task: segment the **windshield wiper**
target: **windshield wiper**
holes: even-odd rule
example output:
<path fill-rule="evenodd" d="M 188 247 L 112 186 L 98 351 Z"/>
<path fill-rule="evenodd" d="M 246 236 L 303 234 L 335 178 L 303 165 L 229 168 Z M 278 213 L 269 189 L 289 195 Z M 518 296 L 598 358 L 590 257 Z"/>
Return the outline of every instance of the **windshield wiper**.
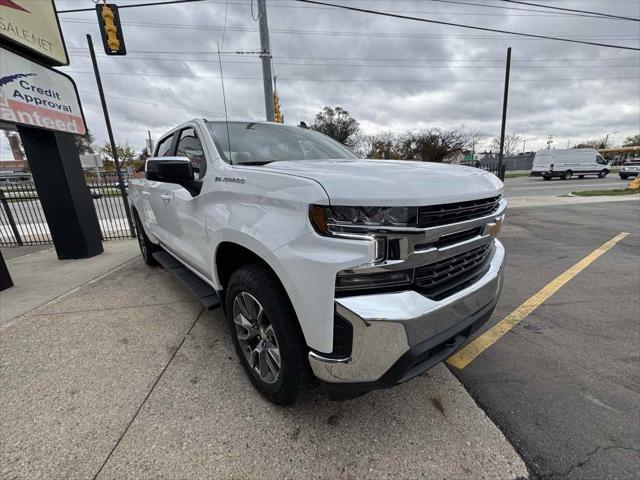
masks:
<path fill-rule="evenodd" d="M 272 162 L 273 161 L 248 161 L 246 162 L 238 162 L 233 164 L 236 165 L 247 165 L 256 166 L 256 165 L 260 166 L 265 165 Z"/>

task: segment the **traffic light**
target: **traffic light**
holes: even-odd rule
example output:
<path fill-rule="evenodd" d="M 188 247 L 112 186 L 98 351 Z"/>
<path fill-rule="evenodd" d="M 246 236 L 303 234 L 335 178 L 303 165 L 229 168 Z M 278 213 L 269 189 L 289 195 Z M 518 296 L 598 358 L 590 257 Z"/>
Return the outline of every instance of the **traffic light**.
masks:
<path fill-rule="evenodd" d="M 117 5 L 113 4 L 107 4 L 105 0 L 105 3 L 96 5 L 96 9 L 98 17 L 101 35 L 105 53 L 108 55 L 126 55 L 126 49 Z"/>
<path fill-rule="evenodd" d="M 278 99 L 277 91 L 274 91 L 273 97 L 274 107 L 274 121 L 278 123 L 283 123 L 283 117 L 280 108 L 279 97 Z"/>

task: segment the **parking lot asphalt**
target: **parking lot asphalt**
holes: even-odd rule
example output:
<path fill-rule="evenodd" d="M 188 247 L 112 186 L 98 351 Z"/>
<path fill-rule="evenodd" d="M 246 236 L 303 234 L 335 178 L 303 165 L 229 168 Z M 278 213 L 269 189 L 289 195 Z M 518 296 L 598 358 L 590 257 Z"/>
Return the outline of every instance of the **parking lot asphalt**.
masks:
<path fill-rule="evenodd" d="M 620 232 L 629 232 L 628 236 L 592 263 L 461 371 L 450 367 L 476 400 L 507 436 L 527 462 L 532 478 L 549 479 L 636 479 L 640 466 L 640 205 L 633 201 L 584 205 L 520 208 L 509 211 L 502 237 L 507 250 L 506 280 L 503 295 L 488 327 L 511 312 L 560 274 Z"/>
<path fill-rule="evenodd" d="M 246 479 L 320 478 L 333 479 L 382 478 L 512 479 L 528 476 L 525 465 L 508 441 L 443 364 L 411 382 L 391 390 L 375 392 L 346 403 L 330 402 L 317 387 L 310 388 L 292 408 L 275 407 L 257 394 L 244 374 L 232 346 L 226 322 L 220 310 L 205 313 L 191 295 L 163 269 L 148 267 L 138 258 L 0 326 L 0 478 L 23 479 L 138 479 L 239 478 Z M 62 282 L 42 270 L 32 269 L 32 275 L 48 277 L 50 283 Z M 13 301 L 8 289 L 2 299 L 3 304 Z M 29 278 L 21 277 L 26 289 Z"/>
<path fill-rule="evenodd" d="M 505 197 L 510 198 L 530 196 L 566 195 L 574 191 L 589 190 L 600 190 L 626 188 L 630 180 L 621 180 L 617 174 L 610 174 L 603 179 L 591 177 L 581 179 L 574 177 L 570 180 L 566 181 L 558 179 L 554 179 L 546 181 L 540 177 L 525 177 L 509 178 L 505 179 Z"/>

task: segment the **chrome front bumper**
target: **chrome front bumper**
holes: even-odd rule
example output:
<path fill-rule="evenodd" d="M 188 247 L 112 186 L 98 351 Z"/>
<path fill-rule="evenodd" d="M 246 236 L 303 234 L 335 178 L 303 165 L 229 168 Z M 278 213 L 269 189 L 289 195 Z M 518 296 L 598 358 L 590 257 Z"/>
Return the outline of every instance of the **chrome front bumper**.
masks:
<path fill-rule="evenodd" d="M 415 291 L 409 291 L 338 298 L 335 302 L 337 313 L 353 325 L 353 343 L 351 356 L 344 359 L 335 359 L 310 351 L 309 358 L 313 373 L 322 381 L 329 383 L 349 383 L 374 382 L 380 379 L 399 359 L 413 348 L 446 331 L 455 333 L 466 328 L 470 317 L 488 312 L 494 307 L 502 288 L 505 251 L 501 243 L 496 239 L 492 258 L 485 274 L 472 285 L 440 301 L 434 301 Z"/>

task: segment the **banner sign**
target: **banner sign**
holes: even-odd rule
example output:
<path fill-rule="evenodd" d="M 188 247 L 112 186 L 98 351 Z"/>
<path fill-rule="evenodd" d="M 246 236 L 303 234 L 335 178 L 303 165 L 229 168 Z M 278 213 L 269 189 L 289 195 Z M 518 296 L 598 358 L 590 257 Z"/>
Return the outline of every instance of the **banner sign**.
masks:
<path fill-rule="evenodd" d="M 84 118 L 75 84 L 71 78 L 64 74 L 26 59 L 10 51 L 0 47 L 0 121 L 37 127 L 52 130 L 82 135 L 86 133 L 86 128 Z"/>
<path fill-rule="evenodd" d="M 5 38 L 19 47 L 34 53 L 43 59 L 45 63 L 54 66 L 68 65 L 69 61 L 53 0 L 0 0 L 0 39 Z"/>

